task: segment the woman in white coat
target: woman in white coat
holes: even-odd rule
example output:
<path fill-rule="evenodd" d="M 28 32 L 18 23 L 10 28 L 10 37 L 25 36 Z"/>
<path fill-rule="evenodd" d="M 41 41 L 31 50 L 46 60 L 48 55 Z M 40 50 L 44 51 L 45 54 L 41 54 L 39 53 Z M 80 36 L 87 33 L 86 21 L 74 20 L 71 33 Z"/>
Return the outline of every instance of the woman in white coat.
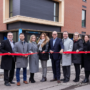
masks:
<path fill-rule="evenodd" d="M 63 71 L 64 79 L 60 80 L 64 82 L 64 83 L 69 82 L 70 78 L 70 67 L 72 62 L 71 55 L 72 54 L 62 54 L 62 67 Z M 64 51 L 72 51 L 73 47 L 73 42 L 68 36 L 68 32 L 64 31 L 63 34 L 63 41 L 64 47 Z"/>

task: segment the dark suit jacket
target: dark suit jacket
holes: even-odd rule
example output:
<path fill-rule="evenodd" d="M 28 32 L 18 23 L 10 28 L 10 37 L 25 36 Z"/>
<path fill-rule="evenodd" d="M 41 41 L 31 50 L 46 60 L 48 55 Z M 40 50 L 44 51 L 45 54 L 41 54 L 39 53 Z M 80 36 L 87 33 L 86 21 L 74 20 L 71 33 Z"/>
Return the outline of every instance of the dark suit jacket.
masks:
<path fill-rule="evenodd" d="M 55 52 L 58 52 L 62 49 L 64 49 L 64 47 L 61 39 L 59 38 L 57 38 L 55 43 L 53 47 L 53 38 L 52 38 L 49 43 L 49 50 L 51 50 Z M 56 60 L 60 60 L 61 58 L 61 54 L 57 53 L 52 53 L 54 54 L 50 54 L 50 58 Z"/>
<path fill-rule="evenodd" d="M 15 64 L 14 66 L 15 61 L 15 57 L 7 55 L 6 56 L 2 56 L 1 67 L 3 69 L 8 70 L 12 70 L 10 69 L 15 68 Z M 8 39 L 7 40 L 3 40 L 1 43 L 0 50 L 0 52 L 5 53 L 9 53 L 7 52 L 13 53 L 13 52 L 12 48 Z"/>

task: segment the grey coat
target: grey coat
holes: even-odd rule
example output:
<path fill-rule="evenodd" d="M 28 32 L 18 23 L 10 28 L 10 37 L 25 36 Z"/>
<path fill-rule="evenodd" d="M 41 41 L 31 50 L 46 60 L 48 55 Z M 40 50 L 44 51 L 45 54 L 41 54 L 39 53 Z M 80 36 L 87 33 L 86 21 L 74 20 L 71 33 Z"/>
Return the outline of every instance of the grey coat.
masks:
<path fill-rule="evenodd" d="M 27 43 L 25 41 L 24 44 L 20 41 L 16 43 L 15 42 L 14 52 L 17 53 L 28 53 Z M 16 68 L 26 68 L 28 63 L 28 58 L 23 56 L 17 56 L 16 59 Z"/>
<path fill-rule="evenodd" d="M 70 66 L 72 62 L 71 55 L 72 54 L 62 54 L 62 66 Z M 67 38 L 68 39 L 63 39 L 64 49 L 64 51 L 72 51 L 73 47 L 73 41 L 71 39 Z"/>
<path fill-rule="evenodd" d="M 29 58 L 29 65 L 30 73 L 35 73 L 39 71 L 39 58 L 38 54 L 32 54 L 34 55 L 30 55 Z M 36 43 L 34 42 L 30 43 L 28 45 L 28 52 L 31 53 L 31 52 L 34 53 L 38 52 L 38 47 Z"/>

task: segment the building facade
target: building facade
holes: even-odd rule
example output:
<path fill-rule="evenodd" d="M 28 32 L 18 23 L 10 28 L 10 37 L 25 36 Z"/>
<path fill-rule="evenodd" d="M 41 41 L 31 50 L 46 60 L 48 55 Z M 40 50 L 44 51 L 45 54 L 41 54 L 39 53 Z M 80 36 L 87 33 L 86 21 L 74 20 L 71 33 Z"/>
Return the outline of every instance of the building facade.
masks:
<path fill-rule="evenodd" d="M 89 22 L 90 17 L 89 16 L 90 12 L 89 8 L 90 8 L 89 2 L 90 4 L 90 0 L 0 0 L 0 38 L 1 36 L 0 41 L 3 39 L 6 39 L 7 32 L 13 32 L 14 36 L 14 41 L 16 41 L 18 40 L 18 36 L 20 29 L 24 34 L 25 32 L 26 40 L 27 41 L 29 41 L 30 35 L 34 34 L 37 36 L 37 40 L 38 38 L 42 32 L 46 32 L 49 37 L 51 37 L 52 30 L 53 31 L 57 31 L 59 35 L 58 36 L 62 38 L 62 32 L 64 31 L 68 31 L 70 38 L 73 38 L 73 34 L 74 32 L 78 32 L 83 35 L 86 34 L 84 33 L 90 34 L 89 27 L 90 27 Z"/>
<path fill-rule="evenodd" d="M 90 24 L 89 26 L 90 20 L 90 9 L 89 11 L 90 7 L 90 0 L 64 0 L 65 4 L 65 8 L 64 21 L 65 19 L 64 23 L 64 27 L 61 28 L 61 30 L 62 32 L 66 30 L 67 31 L 70 33 L 79 32 L 81 34 L 85 34 L 85 33 L 90 35 L 90 29 L 89 31 L 90 28 Z"/>

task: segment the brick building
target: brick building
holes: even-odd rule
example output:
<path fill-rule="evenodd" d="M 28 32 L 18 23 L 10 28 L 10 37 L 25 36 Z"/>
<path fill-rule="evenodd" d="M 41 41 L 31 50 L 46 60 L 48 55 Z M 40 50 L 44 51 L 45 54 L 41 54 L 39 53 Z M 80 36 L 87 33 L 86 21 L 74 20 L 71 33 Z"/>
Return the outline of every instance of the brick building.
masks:
<path fill-rule="evenodd" d="M 65 30 L 69 32 L 70 33 L 79 32 L 80 34 L 85 33 L 90 35 L 90 29 L 89 31 L 90 27 L 90 24 L 89 26 L 90 20 L 90 9 L 89 11 L 90 7 L 90 0 L 64 0 L 65 4 L 65 7 L 64 11 L 65 9 L 64 13 L 65 11 L 64 18 L 64 27 L 61 28 L 61 32 L 65 31 Z"/>
<path fill-rule="evenodd" d="M 58 33 L 60 38 L 61 36 L 62 38 L 62 32 L 64 31 L 68 31 L 69 33 L 70 38 L 73 38 L 73 34 L 74 32 L 78 32 L 83 35 L 86 33 L 90 35 L 89 27 L 90 27 L 89 23 L 90 19 L 90 9 L 89 11 L 90 5 L 90 0 L 0 0 L 0 42 L 2 39 L 6 39 L 7 32 L 12 31 L 14 35 L 14 41 L 17 41 L 18 39 L 18 35 L 20 30 L 24 33 L 25 33 L 26 38 L 26 42 L 27 40 L 28 42 L 30 35 L 35 34 L 37 37 L 38 38 L 42 32 L 46 32 L 48 36 L 52 37 L 51 36 L 51 32 L 56 30 Z"/>

